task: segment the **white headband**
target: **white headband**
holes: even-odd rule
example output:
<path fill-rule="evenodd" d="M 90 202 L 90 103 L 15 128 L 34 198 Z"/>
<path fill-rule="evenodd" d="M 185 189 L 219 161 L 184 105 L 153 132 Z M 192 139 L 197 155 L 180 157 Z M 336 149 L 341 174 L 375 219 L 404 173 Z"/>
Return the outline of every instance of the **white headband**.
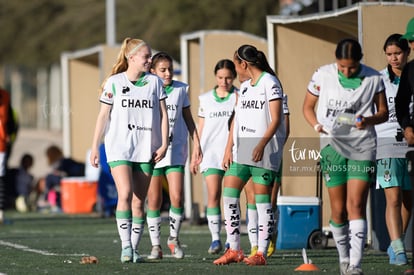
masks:
<path fill-rule="evenodd" d="M 142 42 L 137 45 L 127 54 L 125 56 L 127 59 L 135 53 L 138 49 L 146 44 L 145 42 Z"/>

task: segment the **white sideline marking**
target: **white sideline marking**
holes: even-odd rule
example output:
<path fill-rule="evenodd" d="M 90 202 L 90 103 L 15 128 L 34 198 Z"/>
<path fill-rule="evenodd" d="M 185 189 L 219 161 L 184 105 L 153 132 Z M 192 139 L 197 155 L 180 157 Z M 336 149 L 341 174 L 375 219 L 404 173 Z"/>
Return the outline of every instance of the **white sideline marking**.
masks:
<path fill-rule="evenodd" d="M 0 245 L 5 246 L 11 247 L 17 249 L 23 250 L 24 251 L 31 252 L 47 256 L 73 256 L 75 257 L 84 256 L 87 254 L 59 254 L 41 250 L 35 249 L 30 248 L 26 246 L 8 242 L 0 240 Z M 167 255 L 163 255 L 163 257 L 168 258 L 173 258 L 173 256 L 168 254 Z M 146 258 L 150 255 L 141 254 L 141 256 Z M 186 258 L 194 256 L 186 254 L 185 256 Z M 187 247 L 186 245 L 182 245 L 182 247 Z M 2 275 L 1 272 L 0 275 Z"/>
<path fill-rule="evenodd" d="M 33 249 L 26 246 L 8 242 L 0 240 L 0 245 L 5 246 L 11 247 L 17 249 L 23 250 L 24 251 L 31 252 L 47 256 L 85 256 L 85 254 L 63 254 L 65 255 L 50 252 L 36 249 Z"/>

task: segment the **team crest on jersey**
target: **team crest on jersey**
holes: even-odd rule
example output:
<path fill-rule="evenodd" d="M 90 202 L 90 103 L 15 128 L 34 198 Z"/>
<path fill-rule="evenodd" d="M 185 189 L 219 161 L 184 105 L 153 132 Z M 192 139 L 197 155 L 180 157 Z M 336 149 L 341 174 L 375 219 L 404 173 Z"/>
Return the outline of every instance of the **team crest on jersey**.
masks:
<path fill-rule="evenodd" d="M 331 181 L 330 180 L 330 176 L 328 172 L 326 170 L 324 173 L 324 177 L 327 182 Z"/>
<path fill-rule="evenodd" d="M 276 95 L 281 94 L 281 90 L 279 86 L 278 88 L 278 85 L 274 84 L 272 87 L 272 95 Z"/>
<path fill-rule="evenodd" d="M 384 172 L 384 176 L 382 177 L 384 177 L 384 181 L 386 182 L 390 182 L 391 180 L 391 174 L 389 170 L 385 170 Z"/>
<path fill-rule="evenodd" d="M 113 97 L 113 93 L 109 92 L 105 92 L 104 95 L 104 96 L 110 99 Z"/>
<path fill-rule="evenodd" d="M 244 95 L 247 91 L 247 87 L 245 87 L 241 93 L 241 95 Z"/>
<path fill-rule="evenodd" d="M 125 87 L 122 87 L 122 94 L 125 94 L 130 91 L 130 89 L 127 85 L 127 87 L 123 86 Z"/>
<path fill-rule="evenodd" d="M 268 181 L 270 176 L 268 173 L 266 173 L 262 174 L 262 176 L 263 180 Z"/>

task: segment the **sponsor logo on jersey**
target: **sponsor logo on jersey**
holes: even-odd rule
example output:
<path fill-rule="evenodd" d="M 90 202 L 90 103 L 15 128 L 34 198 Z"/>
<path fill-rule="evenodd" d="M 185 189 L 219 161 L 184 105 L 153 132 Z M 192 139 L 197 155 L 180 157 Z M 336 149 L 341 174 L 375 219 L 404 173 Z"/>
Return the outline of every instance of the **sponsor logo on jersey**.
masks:
<path fill-rule="evenodd" d="M 263 109 L 266 102 L 267 101 L 261 100 L 241 100 L 241 109 Z"/>
<path fill-rule="evenodd" d="M 145 131 L 152 131 L 152 128 L 150 127 L 141 126 L 132 124 L 133 123 L 128 123 L 128 129 L 132 131 L 132 130 Z"/>
<path fill-rule="evenodd" d="M 252 129 L 245 126 L 241 126 L 241 131 L 243 132 L 254 133 L 257 131 L 254 129 Z"/>
<path fill-rule="evenodd" d="M 125 87 L 122 87 L 122 94 L 125 94 L 130 91 L 130 89 L 127 85 L 127 87 L 123 86 Z"/>
<path fill-rule="evenodd" d="M 140 99 L 122 99 L 121 102 L 121 106 L 125 108 L 142 108 L 151 109 L 153 108 L 153 104 L 152 100 Z"/>

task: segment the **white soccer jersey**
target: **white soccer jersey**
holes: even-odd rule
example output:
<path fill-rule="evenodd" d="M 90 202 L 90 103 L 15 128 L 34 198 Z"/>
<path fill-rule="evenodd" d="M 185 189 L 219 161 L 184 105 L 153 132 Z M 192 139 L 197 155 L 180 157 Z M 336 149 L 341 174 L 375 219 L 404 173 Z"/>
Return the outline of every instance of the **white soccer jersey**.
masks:
<path fill-rule="evenodd" d="M 188 85 L 182 82 L 177 81 L 173 81 L 170 86 L 166 86 L 165 90 L 168 96 L 166 100 L 167 110 L 169 121 L 170 144 L 169 145 L 165 156 L 161 161 L 156 164 L 155 168 L 160 168 L 175 165 L 184 165 L 188 155 L 188 129 L 182 114 L 182 109 L 191 107 L 187 93 Z"/>
<path fill-rule="evenodd" d="M 126 73 L 125 72 L 109 76 L 106 82 L 100 98 L 101 103 L 112 105 L 109 121 L 105 130 L 105 148 L 108 162 L 114 161 L 125 160 L 135 162 L 149 162 L 152 158 L 152 154 L 162 145 L 161 126 L 160 105 L 159 101 L 166 97 L 163 87 L 162 79 L 152 74 L 145 74 L 134 84 L 128 80 Z"/>
<path fill-rule="evenodd" d="M 386 68 L 380 72 L 383 78 L 385 86 L 386 97 L 389 111 L 389 117 L 388 121 L 381 124 L 375 125 L 375 129 L 377 134 L 377 154 L 376 159 L 391 158 L 405 158 L 408 150 L 407 144 L 404 138 L 403 131 L 399 124 L 397 120 L 394 100 L 397 94 L 398 88 L 398 84 L 392 83 L 390 79 L 388 69 Z"/>
<path fill-rule="evenodd" d="M 357 129 L 352 118 L 358 115 L 367 117 L 373 115 L 375 107 L 374 100 L 374 95 L 384 90 L 384 85 L 380 73 L 369 67 L 361 64 L 361 68 L 360 75 L 363 79 L 361 85 L 355 89 L 349 89 L 343 88 L 339 81 L 338 70 L 336 62 L 319 68 L 313 75 L 308 87 L 308 91 L 319 97 L 317 112 L 317 120 L 330 132 L 329 137 L 321 133 L 321 149 L 329 144 L 338 152 L 346 158 L 357 160 L 375 160 L 376 153 L 376 135 L 374 126 L 369 125 L 364 129 Z"/>
<path fill-rule="evenodd" d="M 218 97 L 215 89 L 209 91 L 199 96 L 199 105 L 198 116 L 204 118 L 204 124 L 201 136 L 200 143 L 203 154 L 203 158 L 200 167 L 200 172 L 205 172 L 208 168 L 223 169 L 221 165 L 223 160 L 225 147 L 226 145 L 228 134 L 228 123 L 235 106 L 237 89 L 233 88 L 226 98 L 220 98 Z"/>
<path fill-rule="evenodd" d="M 261 76 L 256 85 L 252 86 L 249 79 L 242 83 L 240 88 L 239 97 L 235 110 L 235 120 L 233 137 L 234 141 L 233 154 L 233 158 L 235 162 L 242 164 L 250 165 L 276 171 L 278 171 L 283 153 L 283 146 L 286 135 L 285 124 L 283 117 L 283 108 L 280 109 L 280 124 L 275 134 L 265 147 L 264 154 L 262 160 L 258 162 L 252 162 L 252 151 L 264 135 L 271 121 L 269 109 L 269 102 L 273 100 L 283 100 L 283 91 L 280 82 L 276 77 L 264 72 Z"/>

